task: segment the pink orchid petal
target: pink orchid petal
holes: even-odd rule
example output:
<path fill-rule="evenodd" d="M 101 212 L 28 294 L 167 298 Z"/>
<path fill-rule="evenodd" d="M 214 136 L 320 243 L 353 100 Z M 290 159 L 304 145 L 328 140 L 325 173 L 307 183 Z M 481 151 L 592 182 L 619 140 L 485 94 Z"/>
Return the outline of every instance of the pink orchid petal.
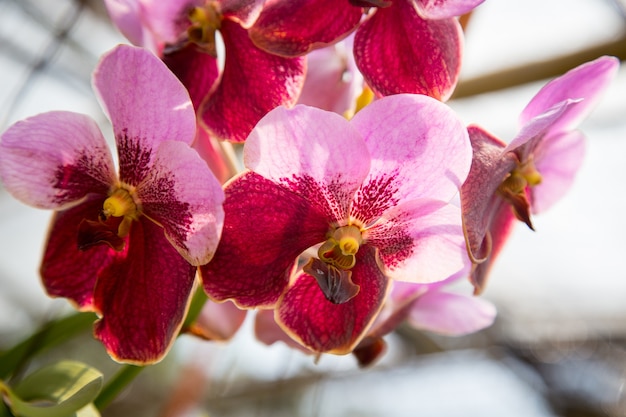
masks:
<path fill-rule="evenodd" d="M 286 58 L 270 54 L 257 48 L 252 43 L 246 30 L 234 22 L 223 20 L 220 32 L 224 40 L 226 55 L 222 78 L 215 92 L 209 97 L 200 110 L 203 122 L 215 137 L 236 142 L 243 142 L 257 122 L 268 112 L 277 106 L 284 105 L 289 107 L 294 105 L 304 81 L 305 58 Z"/>
<path fill-rule="evenodd" d="M 264 6 L 265 0 L 218 0 L 219 2 L 221 11 L 226 18 L 236 22 L 245 28 L 249 28 L 256 21 Z"/>
<path fill-rule="evenodd" d="M 431 291 L 420 296 L 412 306 L 408 316 L 408 322 L 416 328 L 453 336 L 459 336 L 469 334 L 484 329 L 492 324 L 496 315 L 496 310 L 493 304 L 481 298 L 439 291 Z"/>
<path fill-rule="evenodd" d="M 574 181 L 576 173 L 582 165 L 585 152 L 585 139 L 583 134 L 578 131 L 571 132 L 550 137 L 543 140 L 536 150 L 535 166 L 542 177 L 542 182 L 531 188 L 531 206 L 533 214 L 545 211 L 566 194 Z"/>
<path fill-rule="evenodd" d="M 139 0 L 104 0 L 104 4 L 111 20 L 124 36 L 134 45 L 146 47 L 155 52 L 156 41 L 150 33 L 144 20 L 145 13 Z"/>
<path fill-rule="evenodd" d="M 461 222 L 460 209 L 454 205 L 435 200 L 412 200 L 388 210 L 371 228 L 367 229 L 364 238 L 368 244 L 377 247 L 380 259 L 385 268 L 386 275 L 396 280 L 418 283 L 428 283 L 441 281 L 461 271 L 469 271 L 469 264 Z"/>
<path fill-rule="evenodd" d="M 103 343 L 111 357 L 117 361 L 144 365 L 158 362 L 163 358 L 173 343 L 181 327 L 188 305 L 195 278 L 196 268 L 185 261 L 164 237 L 162 229 L 147 219 L 143 218 L 132 224 L 127 250 L 117 256 L 114 262 L 100 273 L 94 295 L 96 309 L 102 317 L 95 325 L 95 336 Z"/>
<path fill-rule="evenodd" d="M 78 249 L 77 238 L 79 224 L 85 219 L 96 220 L 102 208 L 106 195 L 91 194 L 83 203 L 65 210 L 56 212 L 53 216 L 40 269 L 43 284 L 48 294 L 53 297 L 62 297 L 70 299 L 79 310 L 93 310 L 93 293 L 99 272 L 108 266 L 115 256 L 115 251 L 106 245 L 98 245 L 83 251 Z"/>
<path fill-rule="evenodd" d="M 307 274 L 300 274 L 281 299 L 276 315 L 276 319 L 289 335 L 313 351 L 340 354 L 349 353 L 360 341 L 380 310 L 386 295 L 389 281 L 381 271 L 376 259 L 375 248 L 365 245 L 358 251 L 356 264 L 352 271 L 352 278 L 355 284 L 360 286 L 360 291 L 355 297 L 342 304 L 334 304 L 326 299 L 315 279 Z"/>
<path fill-rule="evenodd" d="M 93 80 L 94 87 L 103 107 L 111 120 L 116 139 L 120 164 L 120 179 L 131 185 L 137 185 L 144 178 L 154 157 L 154 152 L 160 143 L 167 140 L 175 140 L 191 144 L 194 138 L 196 126 L 195 115 L 189 95 L 181 83 L 157 57 L 143 49 L 125 45 L 121 45 L 104 55 L 94 73 Z"/>
<path fill-rule="evenodd" d="M 176 44 L 185 33 L 190 22 L 187 17 L 189 10 L 196 6 L 202 6 L 206 0 L 134 0 L 139 3 L 140 17 L 146 30 L 152 34 L 155 43 L 160 51 L 165 44 Z M 138 46 L 148 46 L 143 43 Z"/>
<path fill-rule="evenodd" d="M 461 279 L 465 279 L 467 275 L 466 268 L 452 275 L 445 279 L 440 281 L 425 284 L 401 281 L 394 281 L 388 300 L 388 305 L 400 305 L 410 303 L 423 294 L 430 291 L 437 291 L 446 286 L 454 283 Z"/>
<path fill-rule="evenodd" d="M 313 51 L 307 55 L 307 73 L 298 103 L 316 107 L 343 115 L 349 111 L 354 111 L 357 99 L 363 88 L 363 78 L 356 66 L 352 52 L 353 37 L 349 37 L 343 41 L 331 46 Z"/>
<path fill-rule="evenodd" d="M 438 291 L 445 286 L 467 277 L 467 270 L 465 269 L 444 280 L 428 284 L 418 284 L 400 281 L 393 281 L 390 291 L 383 308 L 368 332 L 368 336 L 379 338 L 395 330 L 399 325 L 405 321 L 412 307 L 416 300 L 427 292 Z"/>
<path fill-rule="evenodd" d="M 7 190 L 16 198 L 25 203 L 39 208 L 52 209 L 61 209 L 78 202 L 91 192 L 105 194 L 116 181 L 113 162 L 109 149 L 95 121 L 85 115 L 75 113 L 56 111 L 37 115 L 14 124 L 0 137 L 0 179 Z"/>
<path fill-rule="evenodd" d="M 380 216 L 384 210 L 402 201 L 419 198 L 430 198 L 448 201 L 457 193 L 470 168 L 472 155 L 467 130 L 458 117 L 445 105 L 427 96 L 402 94 L 382 98 L 372 103 L 356 114 L 351 123 L 363 136 L 370 152 L 372 161 L 369 175 L 358 192 L 351 214 L 362 219 L 366 224 Z"/>
<path fill-rule="evenodd" d="M 348 1 L 324 0 L 278 0 L 274 1 L 267 1 L 262 13 L 250 30 L 251 39 L 257 46 L 271 53 L 286 56 L 301 56 L 315 49 L 330 45 L 344 37 L 356 27 L 362 17 L 362 9 L 351 5 Z"/>
<path fill-rule="evenodd" d="M 560 102 L 569 99 L 583 99 L 582 103 L 576 107 L 576 111 L 569 113 L 567 118 L 562 119 L 551 128 L 553 132 L 569 130 L 575 128 L 593 109 L 616 74 L 619 66 L 619 61 L 616 57 L 603 56 L 593 61 L 580 65 L 548 83 L 536 94 L 520 115 L 520 124 L 524 125 L 532 119 L 548 110 Z"/>
<path fill-rule="evenodd" d="M 416 9 L 421 16 L 427 19 L 439 19 L 460 16 L 471 11 L 485 1 L 483 0 L 409 0 L 413 2 Z"/>
<path fill-rule="evenodd" d="M 469 250 L 474 258 L 479 259 L 486 257 L 489 244 L 485 241 L 493 218 L 500 206 L 504 202 L 501 196 L 497 194 L 497 190 L 506 176 L 516 167 L 517 159 L 510 153 L 502 155 L 506 145 L 501 141 L 478 126 L 470 126 L 468 130 L 474 153 L 472 165 L 467 179 L 463 185 L 460 194 L 464 225 Z"/>
<path fill-rule="evenodd" d="M 337 114 L 306 106 L 299 105 L 290 110 L 280 107 L 267 114 L 259 123 L 251 133 L 244 149 L 244 164 L 250 169 L 302 195 L 327 214 L 332 221 L 341 222 L 347 218 L 349 204 L 355 192 L 369 171 L 369 154 L 359 133 L 350 126 L 349 122 Z"/>
<path fill-rule="evenodd" d="M 527 122 L 520 130 L 516 136 L 506 147 L 502 153 L 513 152 L 517 153 L 519 161 L 524 161 L 530 155 L 546 136 L 553 132 L 558 132 L 553 128 L 558 125 L 560 121 L 567 118 L 569 114 L 577 112 L 576 108 L 582 104 L 582 100 L 569 100 L 569 99 L 558 103 L 553 107 L 538 115 Z"/>
<path fill-rule="evenodd" d="M 475 294 L 479 294 L 485 289 L 489 274 L 494 263 L 512 232 L 514 225 L 518 222 L 511 208 L 510 204 L 498 196 L 494 200 L 490 209 L 490 214 L 487 219 L 488 221 L 487 228 L 484 232 L 484 235 L 489 235 L 491 251 L 487 254 L 481 254 L 484 258 L 483 262 L 474 265 L 470 274 L 470 281 L 475 289 Z"/>
<path fill-rule="evenodd" d="M 308 248 L 325 240 L 329 225 L 328 219 L 321 213 L 315 210 L 307 200 L 283 187 L 253 172 L 247 172 L 233 179 L 225 188 L 226 199 L 224 203 L 225 218 L 222 236 L 215 255 L 210 263 L 200 268 L 205 290 L 210 297 L 219 302 L 230 298 L 238 305 L 245 308 L 254 307 L 273 307 L 287 285 L 297 257 Z"/>
<path fill-rule="evenodd" d="M 277 342 L 283 342 L 288 346 L 308 354 L 312 353 L 311 351 L 293 340 L 285 332 L 275 321 L 275 310 L 261 310 L 256 313 L 255 320 L 255 335 L 258 340 L 267 345 L 271 345 Z"/>
<path fill-rule="evenodd" d="M 199 108 L 202 102 L 212 90 L 219 77 L 218 60 L 209 54 L 202 51 L 194 44 L 190 43 L 182 47 L 169 52 L 164 53 L 162 60 L 167 66 L 178 78 L 187 89 L 195 109 Z"/>
<path fill-rule="evenodd" d="M 219 241 L 224 217 L 222 206 L 224 194 L 221 186 L 206 164 L 193 149 L 181 142 L 162 142 L 157 151 L 154 162 L 144 181 L 135 189 L 144 213 L 151 219 L 163 226 L 166 236 L 170 242 L 187 261 L 196 266 L 206 264 L 211 259 Z"/>
<path fill-rule="evenodd" d="M 194 324 L 194 333 L 200 332 L 202 336 L 209 340 L 220 341 L 230 340 L 236 333 L 243 323 L 247 314 L 247 310 L 242 310 L 235 306 L 232 302 L 216 303 L 208 300 L 203 307 L 200 314 Z"/>
<path fill-rule="evenodd" d="M 459 22 L 454 18 L 435 20 L 423 20 L 408 1 L 395 1 L 391 7 L 377 9 L 375 13 L 359 27 L 355 36 L 354 53 L 357 64 L 369 86 L 380 95 L 384 96 L 401 93 L 414 93 L 428 95 L 442 101 L 448 100 L 457 82 L 460 70 L 462 43 L 462 32 Z"/>

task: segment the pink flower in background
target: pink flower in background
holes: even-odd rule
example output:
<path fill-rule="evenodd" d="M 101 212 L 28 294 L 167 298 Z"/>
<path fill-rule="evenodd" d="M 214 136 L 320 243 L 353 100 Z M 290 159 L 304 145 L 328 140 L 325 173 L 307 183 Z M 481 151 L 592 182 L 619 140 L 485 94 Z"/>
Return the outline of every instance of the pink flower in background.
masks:
<path fill-rule="evenodd" d="M 189 145 L 194 138 L 196 126 L 194 109 L 183 86 L 155 56 L 145 50 L 129 46 L 119 46 L 102 58 L 93 75 L 94 88 L 113 126 L 119 159 L 119 178 L 115 173 L 113 161 L 108 147 L 96 123 L 87 116 L 69 112 L 48 112 L 16 123 L 3 134 L 0 143 L 0 178 L 7 190 L 20 200 L 36 207 L 55 210 L 41 267 L 43 284 L 50 295 L 68 298 L 81 310 L 94 311 L 101 316 L 95 326 L 95 334 L 102 342 L 112 357 L 119 361 L 142 364 L 157 362 L 165 355 L 181 327 L 195 280 L 197 266 L 209 262 L 217 245 L 223 222 L 223 190 L 205 163 Z"/>
<path fill-rule="evenodd" d="M 291 106 L 295 104 L 304 80 L 305 63 L 304 58 L 287 58 L 268 53 L 256 47 L 249 38 L 248 29 L 260 12 L 263 0 L 168 0 L 164 1 L 142 0 L 106 0 L 106 4 L 113 21 L 124 35 L 134 44 L 147 47 L 157 53 L 188 89 L 202 127 L 206 128 L 212 137 L 241 143 L 262 116 L 278 105 Z M 223 41 L 225 56 L 223 64 L 218 60 L 217 31 Z"/>
<path fill-rule="evenodd" d="M 307 62 L 307 73 L 301 93 L 298 100 L 298 104 L 303 104 L 334 112 L 343 115 L 349 116 L 355 113 L 357 103 L 357 99 L 365 87 L 363 78 L 356 66 L 352 51 L 353 37 L 349 37 L 333 45 L 312 51 L 306 56 Z"/>
<path fill-rule="evenodd" d="M 291 336 L 309 349 L 318 352 L 347 353 L 356 345 L 381 309 L 391 279 L 423 283 L 440 281 L 468 267 L 459 208 L 448 203 L 458 191 L 469 169 L 471 154 L 466 130 L 448 107 L 429 97 L 418 95 L 397 95 L 379 100 L 364 108 L 350 122 L 336 114 L 305 106 L 297 106 L 293 109 L 276 108 L 260 121 L 247 140 L 244 149 L 244 162 L 248 169 L 225 186 L 225 223 L 222 238 L 212 262 L 200 268 L 205 290 L 216 301 L 231 299 L 243 308 L 275 308 L 276 320 Z M 311 248 L 317 251 L 317 257 L 309 257 L 308 262 L 294 274 L 298 257 Z"/>
<path fill-rule="evenodd" d="M 575 128 L 591 112 L 617 71 L 619 62 L 616 58 L 605 56 L 582 65 L 551 81 L 539 91 L 522 112 L 520 118 L 521 129 L 515 138 L 507 145 L 478 126 L 469 126 L 469 133 L 474 153 L 471 171 L 461 191 L 462 206 L 468 250 L 475 264 L 471 277 L 477 293 L 483 289 L 491 266 L 511 231 L 515 218 L 519 219 L 532 228 L 531 215 L 546 210 L 565 194 L 570 187 L 582 162 L 584 153 L 584 135 Z"/>
<path fill-rule="evenodd" d="M 416 329 L 448 336 L 461 336 L 473 333 L 483 329 L 491 325 L 496 317 L 496 310 L 494 305 L 488 301 L 462 292 L 454 287 L 460 279 L 465 279 L 467 275 L 467 269 L 443 281 L 429 284 L 418 284 L 395 281 L 384 307 L 364 339 L 358 345 L 353 352 L 361 366 L 368 366 L 379 358 L 384 352 L 386 344 L 382 338 L 397 328 L 397 326 L 406 321 L 409 325 Z"/>
<path fill-rule="evenodd" d="M 299 56 L 323 46 L 335 43 L 356 29 L 354 44 L 354 53 L 357 65 L 369 86 L 380 96 L 402 93 L 414 93 L 425 94 L 443 101 L 448 100 L 456 85 L 460 70 L 463 39 L 461 27 L 456 17 L 469 12 L 485 0 L 448 0 L 435 2 L 426 0 L 339 0 L 269 0 L 266 4 L 261 14 L 250 29 L 250 35 L 254 43 L 267 51 L 284 56 Z M 363 20 L 364 11 L 368 16 Z"/>

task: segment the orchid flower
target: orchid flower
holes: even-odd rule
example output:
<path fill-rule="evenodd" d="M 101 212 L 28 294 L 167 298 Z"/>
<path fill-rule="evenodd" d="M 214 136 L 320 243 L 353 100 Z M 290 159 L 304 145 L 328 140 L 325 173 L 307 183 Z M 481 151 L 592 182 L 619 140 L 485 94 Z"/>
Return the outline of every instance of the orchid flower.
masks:
<path fill-rule="evenodd" d="M 461 190 L 462 209 L 469 254 L 475 264 L 471 277 L 477 293 L 484 288 L 489 270 L 510 233 L 515 219 L 521 220 L 533 229 L 531 215 L 545 211 L 563 196 L 570 187 L 582 162 L 584 153 L 584 135 L 576 127 L 592 110 L 616 73 L 619 63 L 616 58 L 605 56 L 584 64 L 551 81 L 540 90 L 521 113 L 520 118 L 521 129 L 517 135 L 508 145 L 478 126 L 469 126 L 469 132 L 474 154 L 471 171 Z"/>
<path fill-rule="evenodd" d="M 440 281 L 469 266 L 463 238 L 459 208 L 449 203 L 466 177 L 471 161 L 471 152 L 466 129 L 448 107 L 429 97 L 420 95 L 396 95 L 378 100 L 367 106 L 349 121 L 334 113 L 302 105 L 289 110 L 280 106 L 262 119 L 249 136 L 244 147 L 244 162 L 247 169 L 225 186 L 225 225 L 220 243 L 212 262 L 200 268 L 205 290 L 212 299 L 219 301 L 230 299 L 243 308 L 274 308 L 277 322 L 298 342 L 316 352 L 347 353 L 357 344 L 382 307 L 391 279 L 423 283 Z M 296 269 L 298 258 L 312 247 L 318 254 L 309 258 L 302 268 Z"/>
<path fill-rule="evenodd" d="M 354 0 L 272 0 L 267 2 L 260 15 L 249 31 L 251 39 L 259 47 L 273 53 L 285 56 L 300 56 L 320 47 L 332 44 L 343 38 L 356 29 L 354 44 L 354 53 L 357 65 L 367 83 L 377 95 L 383 96 L 401 93 L 416 93 L 428 95 L 443 101 L 450 97 L 458 80 L 460 70 L 462 47 L 462 29 L 456 17 L 472 10 L 485 0 Z M 367 13 L 366 19 L 362 22 L 363 12 Z"/>
<path fill-rule="evenodd" d="M 146 50 L 129 46 L 120 46 L 103 56 L 93 75 L 94 89 L 113 126 L 119 159 L 119 178 L 115 173 L 113 160 L 104 138 L 96 123 L 86 115 L 59 111 L 44 113 L 14 124 L 2 136 L 0 142 L 0 178 L 7 190 L 24 203 L 40 208 L 55 210 L 40 270 L 44 286 L 51 296 L 68 298 L 79 310 L 96 312 L 100 317 L 95 326 L 95 335 L 117 361 L 141 364 L 155 363 L 165 355 L 182 325 L 195 281 L 197 266 L 209 262 L 217 246 L 223 222 L 223 191 L 206 164 L 190 146 L 196 130 L 195 114 L 188 93 L 162 62 Z"/>
<path fill-rule="evenodd" d="M 305 58 L 287 58 L 268 53 L 256 47 L 248 37 L 248 29 L 260 12 L 263 0 L 105 0 L 108 10 L 114 23 L 127 38 L 136 45 L 147 47 L 161 57 L 168 66 L 179 78 L 189 91 L 201 125 L 215 138 L 237 142 L 242 142 L 262 116 L 278 105 L 293 106 L 300 92 L 304 78 Z M 222 65 L 218 58 L 218 31 L 223 41 L 225 57 Z"/>

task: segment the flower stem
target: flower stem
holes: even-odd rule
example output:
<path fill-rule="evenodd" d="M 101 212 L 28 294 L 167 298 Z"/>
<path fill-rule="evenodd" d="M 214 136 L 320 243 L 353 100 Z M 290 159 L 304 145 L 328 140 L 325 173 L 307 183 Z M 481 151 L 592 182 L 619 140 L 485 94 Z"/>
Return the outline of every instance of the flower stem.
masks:
<path fill-rule="evenodd" d="M 183 331 L 194 323 L 197 319 L 204 305 L 208 298 L 202 287 L 196 289 L 195 293 L 193 295 L 188 312 L 183 324 L 182 329 Z"/>
<path fill-rule="evenodd" d="M 144 368 L 144 367 L 132 365 L 124 365 L 105 386 L 94 401 L 94 406 L 101 411 L 108 406 L 127 385 L 134 380 L 134 379 Z"/>

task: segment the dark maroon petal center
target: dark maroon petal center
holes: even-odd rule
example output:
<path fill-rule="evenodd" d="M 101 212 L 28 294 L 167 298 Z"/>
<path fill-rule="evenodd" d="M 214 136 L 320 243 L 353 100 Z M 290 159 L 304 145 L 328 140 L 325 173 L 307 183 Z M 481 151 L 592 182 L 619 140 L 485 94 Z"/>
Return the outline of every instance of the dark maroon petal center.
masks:
<path fill-rule="evenodd" d="M 359 293 L 360 286 L 354 284 L 351 277 L 353 272 L 337 268 L 322 261 L 316 258 L 311 258 L 307 264 L 303 268 L 304 272 L 314 277 L 327 300 L 335 304 L 341 304 L 347 302 Z"/>
<path fill-rule="evenodd" d="M 85 251 L 97 245 L 105 244 L 117 251 L 122 251 L 125 245 L 125 241 L 122 237 L 118 236 L 118 227 L 122 219 L 111 217 L 105 221 L 101 219 L 96 221 L 85 219 L 82 220 L 78 227 L 77 244 L 80 251 Z"/>
<path fill-rule="evenodd" d="M 383 8 L 388 7 L 392 5 L 392 1 L 390 0 L 349 0 L 350 4 L 354 6 L 361 7 L 376 7 Z"/>

